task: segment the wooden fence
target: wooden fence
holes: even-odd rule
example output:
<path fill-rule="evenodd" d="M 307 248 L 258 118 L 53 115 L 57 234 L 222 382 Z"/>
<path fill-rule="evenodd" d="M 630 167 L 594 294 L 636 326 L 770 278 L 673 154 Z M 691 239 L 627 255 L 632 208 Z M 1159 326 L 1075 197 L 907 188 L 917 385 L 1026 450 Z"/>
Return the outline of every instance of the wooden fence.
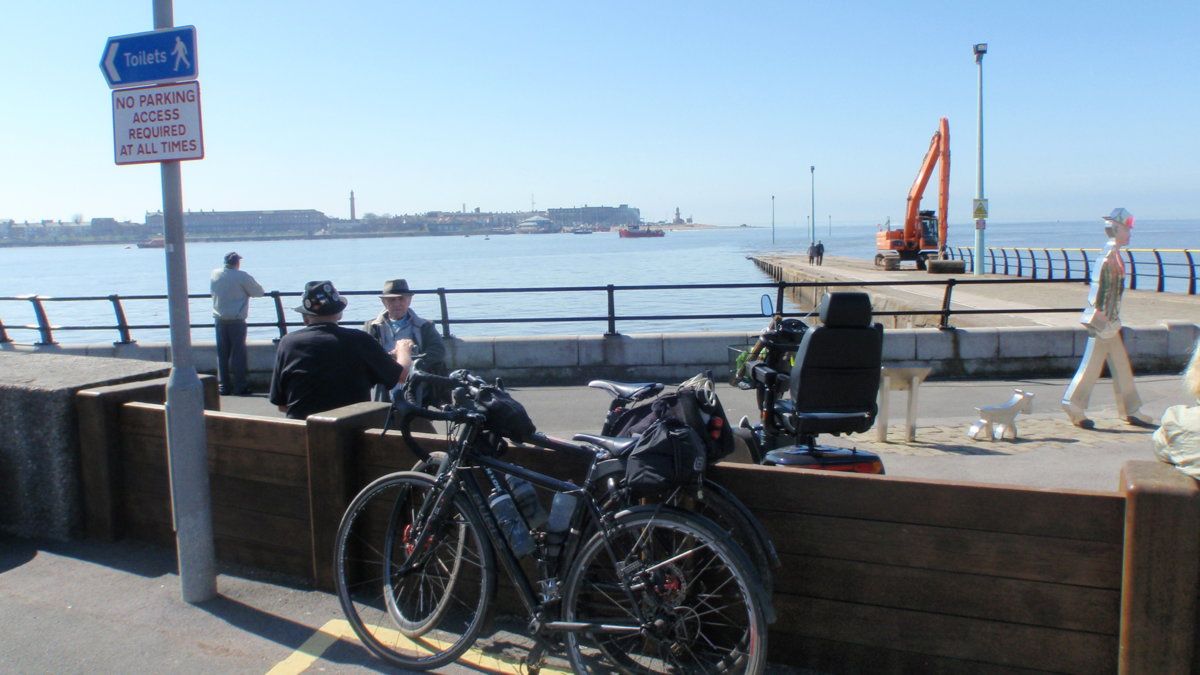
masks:
<path fill-rule="evenodd" d="M 1163 464 L 1130 462 L 1114 492 L 1060 491 L 721 464 L 713 476 L 745 501 L 766 526 L 782 556 L 774 600 L 779 619 L 770 630 L 771 660 L 834 672 L 1197 672 L 1197 571 L 1200 566 L 1200 491 L 1195 482 Z M 378 475 L 411 466 L 414 458 L 398 434 L 380 438 L 381 404 L 358 404 L 300 421 L 206 412 L 216 545 L 219 559 L 286 574 L 322 589 L 330 589 L 334 535 L 342 512 L 357 489 Z M 155 385 L 137 384 L 80 393 L 80 425 L 95 432 L 80 435 L 89 532 L 100 539 L 122 536 L 173 545 L 167 478 L 163 406 L 144 402 L 102 403 Z M 529 467 L 562 475 L 577 474 L 581 467 L 535 449 L 517 449 Z M 433 435 L 424 437 L 434 450 L 443 442 Z"/>

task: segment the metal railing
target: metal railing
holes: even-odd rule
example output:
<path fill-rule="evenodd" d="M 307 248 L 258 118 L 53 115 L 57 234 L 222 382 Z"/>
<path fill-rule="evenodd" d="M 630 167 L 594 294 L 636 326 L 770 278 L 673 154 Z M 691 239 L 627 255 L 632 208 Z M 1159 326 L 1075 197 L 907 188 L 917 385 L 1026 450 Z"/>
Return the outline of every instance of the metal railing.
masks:
<path fill-rule="evenodd" d="M 1094 263 L 1088 256 L 1096 257 L 1103 249 L 1086 248 L 988 247 L 981 269 L 985 272 L 1022 277 L 1052 279 L 1056 276 L 1069 278 L 1080 273 L 1089 280 Z M 1139 280 L 1151 280 L 1157 292 L 1175 292 L 1173 281 L 1177 281 L 1180 293 L 1186 284 L 1186 293 L 1194 296 L 1197 292 L 1197 266 L 1200 262 L 1200 250 L 1190 249 L 1122 248 L 1130 290 L 1139 290 Z M 950 258 L 964 260 L 970 272 L 975 269 L 974 249 L 967 247 L 950 247 Z"/>
<path fill-rule="evenodd" d="M 751 319 L 761 317 L 759 313 L 645 314 L 617 314 L 617 294 L 679 290 L 700 291 L 706 290 L 757 289 L 774 292 L 776 307 L 783 307 L 787 292 L 792 289 L 888 286 L 944 286 L 942 301 L 937 308 L 910 310 L 883 310 L 875 312 L 875 316 L 937 316 L 939 328 L 951 328 L 952 317 L 967 315 L 1080 312 L 1081 307 L 997 309 L 956 309 L 951 306 L 954 287 L 976 285 L 1050 283 L 1087 283 L 1085 278 L 1026 279 L 948 279 L 875 282 L 856 281 L 838 282 L 784 282 L 644 285 L 615 285 L 559 287 L 477 288 L 414 290 L 414 294 L 437 295 L 441 315 L 436 321 L 445 337 L 451 337 L 451 325 L 583 322 L 606 325 L 605 335 L 618 335 L 617 322 L 644 321 L 677 321 Z M 0 343 L 11 343 L 10 330 L 37 333 L 36 345 L 56 345 L 55 333 L 66 331 L 117 331 L 117 345 L 135 343 L 134 331 L 169 329 L 169 323 L 130 323 L 126 318 L 124 303 L 132 301 L 158 301 L 163 303 L 162 314 L 166 316 L 166 295 L 124 295 L 56 297 L 33 295 L 0 297 L 0 302 L 31 302 L 36 324 L 6 325 L 0 318 Z M 608 311 L 602 315 L 515 317 L 450 317 L 450 298 L 462 295 L 497 294 L 502 293 L 605 293 Z M 87 325 L 58 325 L 51 322 L 47 306 L 66 302 L 106 302 L 111 303 L 115 324 Z M 282 338 L 291 327 L 303 325 L 301 321 L 287 321 L 285 298 L 298 298 L 302 293 L 272 291 L 266 294 L 273 302 L 276 320 L 269 322 L 248 322 L 248 327 L 274 327 Z M 348 291 L 342 295 L 375 296 L 376 291 Z M 192 329 L 212 327 L 209 323 L 191 323 Z M 209 294 L 190 294 L 189 299 L 208 299 Z M 806 312 L 787 312 L 786 316 L 802 316 Z M 343 325 L 361 325 L 356 321 L 343 321 Z"/>

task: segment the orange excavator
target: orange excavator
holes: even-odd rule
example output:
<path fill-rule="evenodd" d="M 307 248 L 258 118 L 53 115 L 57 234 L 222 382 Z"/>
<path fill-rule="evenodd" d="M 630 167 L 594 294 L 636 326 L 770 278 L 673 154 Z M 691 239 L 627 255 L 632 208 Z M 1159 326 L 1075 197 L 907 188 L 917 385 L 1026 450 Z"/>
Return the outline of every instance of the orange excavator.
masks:
<path fill-rule="evenodd" d="M 882 228 L 876 235 L 877 252 L 874 265 L 887 270 L 899 270 L 901 261 L 915 261 L 917 269 L 932 272 L 952 273 L 966 271 L 963 261 L 945 259 L 950 165 L 949 127 L 947 118 L 941 118 L 938 130 L 934 133 L 919 172 L 908 194 L 903 229 Z M 920 203 L 927 184 L 940 161 L 938 213 L 931 210 L 920 210 Z"/>

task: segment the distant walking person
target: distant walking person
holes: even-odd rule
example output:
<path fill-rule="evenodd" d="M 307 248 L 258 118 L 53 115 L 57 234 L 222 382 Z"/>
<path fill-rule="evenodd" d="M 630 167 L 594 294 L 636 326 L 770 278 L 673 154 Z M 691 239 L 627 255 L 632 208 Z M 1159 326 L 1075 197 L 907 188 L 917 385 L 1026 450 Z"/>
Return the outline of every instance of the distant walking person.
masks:
<path fill-rule="evenodd" d="M 815 244 L 810 243 L 807 254 L 808 256 L 808 264 L 813 266 L 816 256 L 816 251 L 817 249 Z"/>
<path fill-rule="evenodd" d="M 818 241 L 815 252 L 816 262 L 818 266 L 822 265 L 825 248 L 822 242 Z"/>
<path fill-rule="evenodd" d="M 219 392 L 223 395 L 245 396 L 251 393 L 247 381 L 247 351 L 246 344 L 249 297 L 263 297 L 264 291 L 260 284 L 249 274 L 239 269 L 241 257 L 237 252 L 229 252 L 224 258 L 224 267 L 213 270 L 210 286 L 212 297 L 218 361 Z"/>

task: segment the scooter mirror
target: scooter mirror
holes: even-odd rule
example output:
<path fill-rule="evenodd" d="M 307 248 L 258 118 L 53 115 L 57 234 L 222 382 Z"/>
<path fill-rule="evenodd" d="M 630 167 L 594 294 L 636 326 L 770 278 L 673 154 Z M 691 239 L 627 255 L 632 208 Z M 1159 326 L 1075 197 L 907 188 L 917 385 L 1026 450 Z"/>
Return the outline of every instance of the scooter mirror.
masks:
<path fill-rule="evenodd" d="M 772 316 L 774 313 L 772 300 L 769 294 L 762 294 L 760 301 L 760 311 L 763 316 Z"/>

